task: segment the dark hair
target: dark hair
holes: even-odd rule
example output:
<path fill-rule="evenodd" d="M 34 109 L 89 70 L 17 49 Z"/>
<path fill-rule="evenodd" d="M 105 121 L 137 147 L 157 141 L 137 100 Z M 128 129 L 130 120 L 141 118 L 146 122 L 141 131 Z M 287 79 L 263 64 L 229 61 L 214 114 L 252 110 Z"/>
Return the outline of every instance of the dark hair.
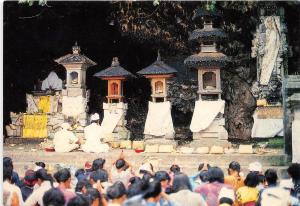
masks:
<path fill-rule="evenodd" d="M 3 157 L 3 167 L 11 167 L 13 170 L 13 163 L 11 158 L 9 157 Z"/>
<path fill-rule="evenodd" d="M 256 187 L 259 183 L 259 181 L 258 174 L 254 173 L 255 172 L 250 172 L 246 177 L 245 181 L 244 179 L 244 184 L 249 187 Z"/>
<path fill-rule="evenodd" d="M 277 173 L 274 169 L 269 169 L 265 171 L 265 176 L 266 180 L 270 186 L 270 184 L 276 185 L 277 181 L 278 178 Z"/>
<path fill-rule="evenodd" d="M 36 175 L 35 171 L 31 170 L 27 170 L 25 173 L 24 180 L 24 184 L 27 185 L 32 186 L 34 185 L 37 178 L 36 179 Z"/>
<path fill-rule="evenodd" d="M 220 197 L 219 204 L 226 204 L 233 205 L 233 200 L 229 198 L 225 197 L 222 197 L 221 199 Z"/>
<path fill-rule="evenodd" d="M 68 206 L 89 206 L 90 204 L 88 200 L 85 196 L 77 194 L 76 196 L 71 199 L 70 200 L 67 205 Z"/>
<path fill-rule="evenodd" d="M 58 183 L 62 183 L 67 181 L 70 177 L 71 179 L 71 174 L 69 170 L 70 169 L 64 168 L 60 170 L 54 174 L 54 177 Z"/>
<path fill-rule="evenodd" d="M 216 181 L 220 183 L 224 183 L 224 174 L 222 170 L 218 167 L 210 167 L 208 170 L 208 181 L 211 183 Z"/>
<path fill-rule="evenodd" d="M 241 168 L 239 163 L 235 161 L 232 161 L 229 165 L 229 169 L 232 169 L 234 171 L 240 172 L 240 170 Z"/>
<path fill-rule="evenodd" d="M 170 167 L 170 171 L 174 173 L 174 174 L 179 173 L 180 173 L 180 167 L 177 165 L 173 165 Z"/>
<path fill-rule="evenodd" d="M 50 181 L 51 185 L 53 184 L 53 179 L 51 175 L 46 172 L 48 171 L 44 169 L 40 169 L 36 171 L 35 174 L 36 179 L 40 179 L 44 181 Z"/>
<path fill-rule="evenodd" d="M 208 171 L 202 171 L 199 173 L 199 177 L 202 182 L 208 182 L 209 180 L 209 176 Z"/>
<path fill-rule="evenodd" d="M 172 191 L 175 192 L 179 192 L 179 191 L 188 189 L 188 190 L 192 191 L 192 187 L 189 179 L 187 175 L 180 173 L 182 174 L 176 174 L 174 177 L 172 188 Z"/>
<path fill-rule="evenodd" d="M 143 194 L 143 193 L 146 188 L 147 187 L 148 187 L 147 183 L 143 181 L 139 182 L 138 182 L 134 184 L 129 185 L 127 191 L 127 197 L 128 199 L 134 196 Z"/>
<path fill-rule="evenodd" d="M 75 175 L 75 177 L 78 177 L 80 175 L 84 175 L 85 174 L 85 170 L 81 168 L 81 169 L 76 170 Z"/>
<path fill-rule="evenodd" d="M 260 183 L 264 183 L 266 180 L 265 176 L 263 174 L 259 174 L 261 173 L 257 171 L 250 171 L 250 173 L 256 174 L 258 178 L 258 182 Z"/>
<path fill-rule="evenodd" d="M 94 200 L 95 201 L 98 197 L 100 200 L 101 196 L 98 190 L 92 187 L 88 188 L 87 189 L 87 194 L 86 192 L 85 196 L 88 200 L 90 204 L 92 204 Z"/>
<path fill-rule="evenodd" d="M 135 177 L 131 177 L 129 180 L 130 185 L 131 184 L 134 184 L 142 180 L 141 179 L 140 177 L 133 176 Z"/>
<path fill-rule="evenodd" d="M 162 190 L 161 186 L 160 181 L 154 180 L 148 184 L 148 187 L 146 191 L 143 196 L 145 200 L 146 199 L 150 198 L 154 197 L 152 198 L 159 196 Z"/>
<path fill-rule="evenodd" d="M 121 168 L 125 167 L 126 163 L 124 159 L 119 159 L 117 160 L 115 165 L 117 169 L 121 169 Z"/>
<path fill-rule="evenodd" d="M 111 186 L 107 188 L 107 197 L 110 199 L 117 199 L 127 194 L 126 189 L 124 185 L 121 181 L 118 181 L 116 182 Z"/>
<path fill-rule="evenodd" d="M 35 162 L 35 165 L 39 166 L 43 168 L 47 167 L 46 166 L 44 162 Z"/>
<path fill-rule="evenodd" d="M 61 206 L 65 204 L 65 201 L 63 193 L 57 188 L 51 188 L 51 189 L 44 193 L 43 198 L 43 202 L 44 206 Z"/>
<path fill-rule="evenodd" d="M 84 187 L 87 188 L 88 188 L 92 187 L 91 183 L 87 180 L 85 179 L 83 180 L 78 181 L 75 188 L 75 192 L 81 192 Z"/>
<path fill-rule="evenodd" d="M 87 175 L 85 174 L 85 170 L 81 168 L 82 169 L 78 169 L 75 173 L 75 176 L 79 182 L 81 180 L 87 179 Z"/>
<path fill-rule="evenodd" d="M 294 163 L 290 165 L 287 170 L 288 173 L 291 177 L 294 182 L 300 180 L 300 164 L 298 163 Z"/>
<path fill-rule="evenodd" d="M 204 168 L 205 164 L 206 163 L 201 163 L 198 167 L 198 171 L 200 171 Z M 211 167 L 210 164 L 207 164 L 207 169 L 209 169 Z"/>
<path fill-rule="evenodd" d="M 151 173 L 147 172 L 146 174 L 145 172 L 142 178 L 143 181 L 145 182 L 149 182 L 150 179 L 154 177 Z"/>
<path fill-rule="evenodd" d="M 157 172 L 156 172 L 154 176 L 155 180 L 158 180 L 159 182 L 167 180 L 170 181 L 170 177 L 168 173 L 165 171 L 159 171 Z"/>
<path fill-rule="evenodd" d="M 105 163 L 105 159 L 99 158 L 97 159 L 95 159 L 92 164 L 92 171 L 95 171 L 99 169 L 103 169 Z"/>
<path fill-rule="evenodd" d="M 90 180 L 91 178 L 94 182 L 98 182 L 96 181 L 100 180 L 100 182 L 107 182 L 108 180 L 108 175 L 106 171 L 101 169 L 100 169 L 96 171 L 93 171 L 90 175 Z"/>
<path fill-rule="evenodd" d="M 7 180 L 11 180 L 12 179 L 12 175 L 13 171 L 12 167 L 3 167 L 3 181 Z"/>

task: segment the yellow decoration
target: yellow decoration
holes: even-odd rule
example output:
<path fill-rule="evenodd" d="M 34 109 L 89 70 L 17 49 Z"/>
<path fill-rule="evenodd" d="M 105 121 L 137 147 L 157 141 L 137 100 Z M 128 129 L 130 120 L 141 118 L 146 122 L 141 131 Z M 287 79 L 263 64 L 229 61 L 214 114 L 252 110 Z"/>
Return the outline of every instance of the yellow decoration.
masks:
<path fill-rule="evenodd" d="M 267 102 L 266 99 L 261 99 L 257 100 L 257 104 L 256 102 L 257 106 L 267 106 Z"/>
<path fill-rule="evenodd" d="M 47 114 L 35 115 L 29 115 L 25 114 L 23 118 L 23 135 L 21 136 L 28 138 L 44 138 L 48 136 L 47 125 L 47 123 L 48 119 Z"/>
<path fill-rule="evenodd" d="M 50 104 L 51 106 L 50 96 L 41 96 L 39 101 L 38 108 L 40 110 L 44 113 L 49 113 L 50 111 Z"/>

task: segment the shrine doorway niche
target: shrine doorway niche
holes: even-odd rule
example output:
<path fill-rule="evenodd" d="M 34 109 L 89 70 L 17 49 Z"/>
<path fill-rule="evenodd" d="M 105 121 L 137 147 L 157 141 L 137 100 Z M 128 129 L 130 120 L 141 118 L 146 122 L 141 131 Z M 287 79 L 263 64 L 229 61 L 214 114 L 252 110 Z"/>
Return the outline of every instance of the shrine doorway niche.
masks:
<path fill-rule="evenodd" d="M 74 71 L 70 73 L 70 83 L 73 84 L 78 84 L 79 82 L 78 76 L 80 76 L 77 74 L 79 73 Z"/>
<path fill-rule="evenodd" d="M 116 82 L 112 82 L 114 83 L 111 83 L 110 87 L 111 95 L 119 95 L 119 86 Z"/>
<path fill-rule="evenodd" d="M 203 75 L 203 89 L 206 90 L 215 90 L 217 88 L 216 73 L 214 72 L 205 72 Z"/>
<path fill-rule="evenodd" d="M 156 81 L 154 86 L 155 92 L 155 94 L 163 94 L 164 92 L 163 91 L 164 85 L 163 87 L 163 82 L 161 81 Z"/>

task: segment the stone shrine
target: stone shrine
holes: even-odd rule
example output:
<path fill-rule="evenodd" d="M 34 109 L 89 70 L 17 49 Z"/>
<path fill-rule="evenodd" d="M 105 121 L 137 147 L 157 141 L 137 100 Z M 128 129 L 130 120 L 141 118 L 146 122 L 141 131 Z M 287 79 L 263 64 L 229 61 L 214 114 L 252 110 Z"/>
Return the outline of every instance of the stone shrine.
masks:
<path fill-rule="evenodd" d="M 273 3 L 271 2 L 260 9 L 260 23 L 256 31 L 255 37 L 252 43 L 252 52 L 251 56 L 257 60 L 257 82 L 253 85 L 252 90 L 253 95 L 257 98 L 257 107 L 253 116 L 254 122 L 251 136 L 254 138 L 269 138 L 277 136 L 283 136 L 283 119 L 282 96 L 282 81 L 284 70 L 284 66 L 287 62 L 287 58 L 284 58 L 288 51 L 285 32 L 286 34 L 287 30 L 284 21 L 284 8 L 279 8 Z"/>
<path fill-rule="evenodd" d="M 295 163 L 299 163 L 300 161 L 300 152 L 299 148 L 300 144 L 300 75 L 287 75 L 286 80 L 286 85 L 284 85 L 286 90 L 286 97 L 288 98 L 284 98 L 286 102 L 285 113 L 285 147 L 286 153 L 291 155 L 292 157 L 292 162 Z"/>
<path fill-rule="evenodd" d="M 190 128 L 193 133 L 193 144 L 204 146 L 221 145 L 219 146 L 227 145 L 228 134 L 224 127 L 225 123 L 224 114 L 225 101 L 221 99 L 221 68 L 225 66 L 229 59 L 227 56 L 217 50 L 217 43 L 223 40 L 227 37 L 221 28 L 214 28 L 214 21 L 218 20 L 221 16 L 218 12 L 197 9 L 193 18 L 194 21 L 203 23 L 203 28 L 194 30 L 189 37 L 189 41 L 196 42 L 194 43 L 200 45 L 200 49 L 199 53 L 194 54 L 185 59 L 184 63 L 189 68 L 197 69 L 198 73 L 198 88 L 199 100 L 196 101 Z"/>
<path fill-rule="evenodd" d="M 104 117 L 101 125 L 108 140 L 112 140 L 129 139 L 129 131 L 125 128 L 126 122 L 125 118 L 128 107 L 128 104 L 123 102 L 123 83 L 126 79 L 130 77 L 134 77 L 134 75 L 128 71 L 121 67 L 117 57 L 114 57 L 111 66 L 93 75 L 103 80 L 107 80 L 107 88 L 108 92 L 106 97 L 107 99 L 107 103 L 103 102 Z"/>
<path fill-rule="evenodd" d="M 175 133 L 171 113 L 171 105 L 170 101 L 167 101 L 168 90 L 167 85 L 167 80 L 175 75 L 177 71 L 165 63 L 161 59 L 159 51 L 158 53 L 157 60 L 153 63 L 147 67 L 137 72 L 139 74 L 150 80 L 152 95 L 151 93 L 152 101 L 149 101 L 148 111 L 145 125 L 144 132 L 146 143 L 155 143 L 164 144 L 169 143 L 174 144 L 173 138 Z"/>
<path fill-rule="evenodd" d="M 89 100 L 89 92 L 86 88 L 86 71 L 89 67 L 97 65 L 96 63 L 84 55 L 80 53 L 80 48 L 76 42 L 72 49 L 73 54 L 68 54 L 55 60 L 59 64 L 63 65 L 66 69 L 66 88 L 62 90 L 62 114 L 67 118 L 71 118 L 74 122 L 79 123 L 82 127 L 86 126 L 87 122 L 87 103 Z"/>

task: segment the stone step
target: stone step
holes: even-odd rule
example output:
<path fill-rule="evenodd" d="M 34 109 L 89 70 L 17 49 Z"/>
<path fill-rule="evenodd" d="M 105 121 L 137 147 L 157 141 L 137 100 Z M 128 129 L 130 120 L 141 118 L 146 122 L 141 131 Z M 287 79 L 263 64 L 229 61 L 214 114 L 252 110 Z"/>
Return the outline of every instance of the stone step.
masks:
<path fill-rule="evenodd" d="M 287 162 L 287 157 L 282 152 L 274 153 L 268 153 L 263 155 L 255 154 L 247 155 L 249 154 L 224 154 L 220 155 L 206 154 L 190 154 L 168 153 L 136 153 L 132 150 L 124 150 L 125 158 L 137 169 L 144 161 L 151 159 L 156 170 L 168 170 L 172 164 L 178 164 L 187 174 L 191 175 L 196 173 L 199 164 L 203 162 L 207 162 L 214 166 L 220 166 L 226 174 L 227 167 L 231 161 L 238 161 L 241 165 L 243 173 L 248 173 L 247 168 L 250 162 L 258 161 L 263 165 L 264 169 L 273 168 L 278 170 L 279 176 L 285 175 L 285 171 Z M 41 150 L 34 151 L 30 150 L 33 148 L 27 146 L 23 149 L 18 149 L 15 147 L 4 147 L 4 151 L 3 155 L 11 157 L 13 160 L 15 170 L 19 172 L 20 175 L 25 173 L 25 169 L 34 167 L 34 163 L 38 161 L 43 161 L 48 165 L 53 166 L 58 163 L 68 165 L 73 165 L 79 168 L 83 167 L 86 161 L 92 162 L 95 159 L 100 157 L 106 159 L 106 166 L 109 168 L 112 162 L 117 159 L 121 151 L 120 149 L 116 149 L 112 150 L 108 153 L 98 154 L 89 154 L 79 151 L 67 153 L 46 152 Z"/>

